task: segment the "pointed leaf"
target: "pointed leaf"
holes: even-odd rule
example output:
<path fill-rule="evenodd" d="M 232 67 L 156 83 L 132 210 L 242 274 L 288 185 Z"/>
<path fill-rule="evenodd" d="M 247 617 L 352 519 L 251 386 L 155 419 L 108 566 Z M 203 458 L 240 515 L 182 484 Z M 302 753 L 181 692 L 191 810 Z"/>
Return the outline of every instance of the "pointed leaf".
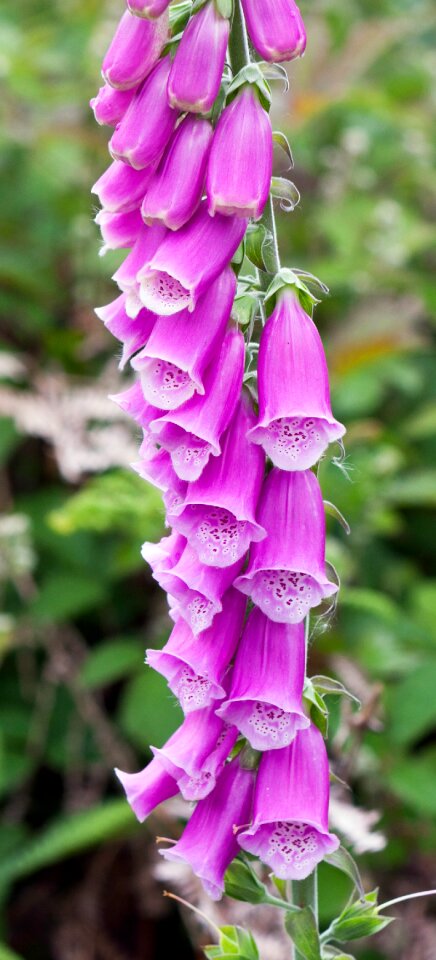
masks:
<path fill-rule="evenodd" d="M 332 678 L 321 675 L 317 675 L 311 678 L 311 681 L 319 694 L 324 695 L 332 694 L 345 696 L 360 706 L 360 702 L 358 698 L 353 695 L 341 682 Z"/>
<path fill-rule="evenodd" d="M 286 914 L 285 925 L 287 931 L 298 951 L 305 960 L 321 960 L 319 935 L 316 921 L 314 913 L 311 907 L 306 907 L 300 910 Z"/>
<path fill-rule="evenodd" d="M 325 512 L 337 519 L 345 531 L 348 536 L 351 532 L 351 528 L 343 515 L 336 505 L 330 502 L 331 501 L 324 500 L 324 504 Z"/>
<path fill-rule="evenodd" d="M 234 899 L 255 904 L 265 903 L 268 898 L 268 890 L 247 863 L 239 859 L 235 859 L 226 872 L 225 877 L 225 893 Z"/>
<path fill-rule="evenodd" d="M 365 896 L 361 878 L 357 865 L 349 852 L 341 845 L 336 851 L 324 857 L 325 861 L 347 875 L 353 882 L 357 890 L 362 901 L 364 901 Z"/>
<path fill-rule="evenodd" d="M 280 208 L 286 212 L 292 212 L 298 204 L 300 200 L 300 194 L 297 188 L 293 182 L 283 177 L 272 177 L 271 182 L 271 187 L 270 191 L 272 196 L 280 199 Z"/>
<path fill-rule="evenodd" d="M 232 15 L 233 11 L 233 4 L 232 0 L 215 0 L 215 5 L 217 10 L 220 15 L 224 18 L 230 19 Z"/>
<path fill-rule="evenodd" d="M 271 232 L 266 230 L 265 226 L 261 223 L 257 223 L 249 226 L 246 235 L 246 255 L 251 262 L 258 268 L 262 270 L 267 270 L 263 254 L 263 245 L 266 239 L 270 244 L 273 238 Z"/>
<path fill-rule="evenodd" d="M 286 154 L 289 160 L 289 168 L 287 169 L 292 169 L 294 165 L 293 156 L 291 148 L 288 139 L 284 133 L 280 131 L 273 131 L 273 141 L 279 145 Z"/>

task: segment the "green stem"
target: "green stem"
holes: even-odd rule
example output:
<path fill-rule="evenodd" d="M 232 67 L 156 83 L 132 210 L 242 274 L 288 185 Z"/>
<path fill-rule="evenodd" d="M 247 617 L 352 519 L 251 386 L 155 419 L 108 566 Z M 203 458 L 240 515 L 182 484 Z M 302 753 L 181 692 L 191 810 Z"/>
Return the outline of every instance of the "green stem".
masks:
<path fill-rule="evenodd" d="M 292 901 L 294 905 L 300 908 L 311 907 L 313 911 L 317 924 L 318 922 L 318 894 L 317 869 L 305 879 L 292 882 Z M 295 951 L 295 960 L 305 960 L 304 956 L 299 951 Z"/>
<path fill-rule="evenodd" d="M 240 0 L 234 0 L 234 11 L 229 42 L 229 46 L 230 60 L 233 73 L 235 75 L 244 67 L 250 64 L 251 60 L 249 48 L 248 39 L 244 18 L 240 2 Z"/>

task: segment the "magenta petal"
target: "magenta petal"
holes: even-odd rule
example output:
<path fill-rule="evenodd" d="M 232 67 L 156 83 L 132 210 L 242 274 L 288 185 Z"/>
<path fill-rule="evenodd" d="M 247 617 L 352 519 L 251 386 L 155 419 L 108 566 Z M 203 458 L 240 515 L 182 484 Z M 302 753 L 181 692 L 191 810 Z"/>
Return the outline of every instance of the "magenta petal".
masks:
<path fill-rule="evenodd" d="M 100 251 L 101 256 L 108 250 L 132 247 L 136 241 L 142 228 L 143 223 L 139 209 L 126 212 L 118 212 L 114 213 L 103 209 L 98 212 L 95 218 L 95 222 L 100 228 L 104 245 Z"/>
<path fill-rule="evenodd" d="M 309 726 L 310 721 L 303 712 L 302 695 L 305 672 L 305 632 L 303 624 L 294 625 L 274 623 L 255 607 L 248 620 L 238 648 L 231 678 L 231 685 L 228 697 L 216 713 L 228 722 L 235 724 L 255 750 L 281 749 L 292 741 L 299 730 Z"/>
<path fill-rule="evenodd" d="M 103 60 L 102 73 L 105 81 L 113 87 L 121 89 L 129 89 L 136 86 L 144 80 L 157 61 L 168 36 L 168 13 L 155 22 L 137 19 L 127 10 L 121 18 L 109 48 Z"/>
<path fill-rule="evenodd" d="M 144 394 L 150 402 L 165 410 L 177 408 L 195 393 L 205 394 L 204 380 L 207 368 L 220 347 L 230 315 L 236 288 L 236 279 L 230 268 L 226 268 L 199 301 L 193 313 L 186 311 L 180 312 L 175 323 L 173 317 L 159 317 L 145 348 L 135 358 L 131 365 L 140 373 Z"/>
<path fill-rule="evenodd" d="M 306 45 L 306 34 L 304 24 L 299 9 L 294 0 L 269 0 L 267 5 L 264 0 L 242 0 L 243 10 L 251 40 L 256 49 L 266 61 L 273 62 L 288 61 L 303 55 Z"/>
<path fill-rule="evenodd" d="M 329 768 L 326 750 L 322 736 L 316 726 L 312 725 L 306 729 L 300 731 L 289 747 L 264 753 L 259 766 L 254 799 L 253 821 L 249 828 L 238 834 L 238 840 L 242 848 L 259 857 L 282 879 L 302 879 L 309 875 L 326 853 L 331 853 L 339 847 L 339 839 L 328 832 L 329 782 Z"/>
<path fill-rule="evenodd" d="M 170 315 L 186 308 L 193 310 L 199 298 L 207 289 L 230 261 L 245 233 L 247 221 L 241 218 L 217 216 L 213 218 L 209 216 L 205 202 L 202 202 L 191 220 L 178 231 L 169 233 L 157 250 L 140 271 L 137 278 L 140 283 L 140 296 L 144 305 L 162 315 Z"/>
<path fill-rule="evenodd" d="M 239 851 L 234 828 L 247 822 L 250 812 L 253 789 L 254 773 L 242 768 L 237 758 L 225 766 L 214 789 L 207 798 L 199 802 L 180 839 L 175 845 L 165 850 L 159 851 L 166 860 L 188 862 L 201 881 L 208 895 L 215 900 L 219 900 L 224 890 L 224 875 L 227 868 Z"/>
<path fill-rule="evenodd" d="M 134 246 L 114 275 L 112 279 L 116 282 L 120 289 L 128 293 L 134 292 L 138 288 L 136 282 L 136 275 L 142 266 L 154 253 L 166 235 L 166 230 L 161 224 L 156 224 L 150 227 L 143 225 Z M 138 312 L 143 306 L 139 300 Z"/>
<path fill-rule="evenodd" d="M 115 768 L 115 772 L 125 791 L 127 799 L 138 820 L 142 823 L 158 805 L 177 794 L 179 790 L 176 780 L 168 774 L 160 760 L 155 758 L 142 770 L 137 773 L 129 774 Z"/>
<path fill-rule="evenodd" d="M 103 322 L 111 334 L 123 343 L 123 351 L 120 363 L 120 368 L 124 367 L 125 363 L 139 350 L 146 344 L 157 318 L 149 311 L 143 309 L 133 321 L 125 312 L 125 294 L 123 294 L 114 301 L 106 306 L 95 309 L 95 313 Z"/>
<path fill-rule="evenodd" d="M 178 230 L 192 217 L 199 204 L 201 199 L 213 130 L 209 121 L 188 116 L 177 128 L 158 169 L 149 186 L 142 205 L 142 216 L 145 222 L 149 224 L 157 220 L 165 224 L 169 229 Z"/>
<path fill-rule="evenodd" d="M 150 19 L 154 19 L 158 17 L 169 7 L 171 0 L 127 0 L 127 4 L 128 8 L 133 15 Z"/>
<path fill-rule="evenodd" d="M 235 727 L 230 727 L 217 717 L 213 708 L 207 707 L 189 715 L 181 726 L 161 749 L 151 748 L 155 757 L 157 757 L 169 775 L 175 779 L 184 798 L 191 801 L 203 799 L 215 788 L 216 781 L 237 738 L 238 733 Z"/>
<path fill-rule="evenodd" d="M 94 185 L 91 192 L 97 195 L 102 206 L 106 210 L 114 213 L 134 210 L 140 206 L 153 174 L 152 168 L 138 171 L 122 161 L 115 160 L 100 177 Z"/>
<path fill-rule="evenodd" d="M 147 403 L 145 400 L 139 383 L 134 383 L 132 386 L 116 395 L 112 395 L 108 398 L 114 402 L 129 416 L 144 429 L 148 428 L 151 420 L 155 418 L 160 412 L 154 407 Z"/>
<path fill-rule="evenodd" d="M 109 148 L 113 158 L 123 160 L 136 169 L 140 169 L 157 165 L 173 132 L 179 114 L 168 105 L 166 94 L 166 86 L 170 65 L 169 58 L 167 57 L 157 63 L 150 75 L 139 89 L 110 140 Z"/>
<path fill-rule="evenodd" d="M 137 89 L 135 87 L 130 90 L 116 90 L 108 84 L 104 84 L 98 91 L 95 97 L 90 101 L 90 105 L 94 113 L 95 118 L 98 124 L 103 125 L 115 126 L 120 123 L 132 101 Z"/>
<path fill-rule="evenodd" d="M 174 599 L 173 609 L 186 621 L 195 635 L 208 628 L 212 623 L 214 616 L 222 610 L 222 598 L 241 569 L 243 560 L 224 568 L 211 567 L 200 563 L 196 554 L 189 545 L 186 545 L 178 562 L 169 568 L 166 564 L 160 565 L 158 571 L 154 570 L 153 574 L 159 583 Z M 181 541 L 186 542 L 182 536 Z"/>
<path fill-rule="evenodd" d="M 217 213 L 257 218 L 261 216 L 270 191 L 273 155 L 273 144 L 271 122 L 252 87 L 248 85 L 243 87 L 236 97 L 225 109 L 221 115 L 216 128 L 212 145 L 208 167 L 206 185 L 209 213 L 213 216 Z"/>
<path fill-rule="evenodd" d="M 247 432 L 255 419 L 249 399 L 243 394 L 239 405 L 223 439 L 221 456 L 212 458 L 197 481 L 189 484 L 185 499 L 177 511 L 173 512 L 173 524 L 188 540 L 197 553 L 201 562 L 214 566 L 225 567 L 241 559 L 252 541 L 262 540 L 265 536 L 265 530 L 256 520 L 256 509 L 264 473 L 264 456 L 252 457 L 255 448 L 247 439 Z"/>
<path fill-rule="evenodd" d="M 143 478 L 166 493 L 175 489 L 181 482 L 174 472 L 169 454 L 164 449 L 148 448 L 148 443 L 146 449 L 141 448 L 141 454 L 147 453 L 141 460 L 136 463 L 132 464 L 133 469 Z"/>
<path fill-rule="evenodd" d="M 196 637 L 182 619 L 176 624 L 166 645 L 162 650 L 147 649 L 147 661 L 149 665 L 166 677 L 170 689 L 179 700 L 185 714 L 202 708 L 225 696 L 223 680 L 238 643 L 243 623 L 246 601 L 239 593 L 231 588 L 222 598 L 222 611 L 216 615 L 212 625 Z"/>
<path fill-rule="evenodd" d="M 325 514 L 321 491 L 315 475 L 310 471 L 288 473 L 274 468 L 266 479 L 259 502 L 258 521 L 267 531 L 266 539 L 251 546 L 248 568 L 235 582 L 235 586 L 252 599 L 269 618 L 277 622 L 295 623 L 304 619 L 311 607 L 317 606 L 324 597 L 328 597 L 337 592 L 338 587 L 327 579 L 325 564 Z"/>
<path fill-rule="evenodd" d="M 184 31 L 172 65 L 168 83 L 168 95 L 171 105 L 183 111 L 206 113 L 210 110 L 219 92 L 230 30 L 229 21 L 218 13 L 214 1 L 210 0 L 200 11 L 192 16 Z"/>

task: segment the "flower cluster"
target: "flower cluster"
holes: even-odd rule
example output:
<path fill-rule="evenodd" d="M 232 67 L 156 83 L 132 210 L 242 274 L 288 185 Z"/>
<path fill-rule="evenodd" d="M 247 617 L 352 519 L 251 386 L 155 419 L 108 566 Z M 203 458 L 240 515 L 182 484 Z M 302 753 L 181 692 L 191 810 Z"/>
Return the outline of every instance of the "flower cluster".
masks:
<path fill-rule="evenodd" d="M 254 356 L 234 306 L 239 289 L 233 259 L 252 221 L 260 218 L 270 195 L 273 141 L 264 76 L 256 64 L 234 76 L 226 62 L 231 26 L 230 5 L 219 0 L 170 7 L 168 0 L 130 0 L 102 64 L 104 84 L 92 102 L 97 121 L 115 127 L 108 147 L 114 160 L 93 188 L 103 206 L 97 216 L 105 249 L 131 248 L 113 278 L 120 291 L 115 301 L 95 311 L 122 346 L 120 365 L 135 371 L 133 384 L 113 398 L 143 431 L 137 472 L 162 490 L 170 533 L 158 544 L 144 543 L 143 555 L 167 595 L 174 628 L 164 649 L 147 651 L 147 664 L 164 676 L 183 709 L 185 721 L 163 747 L 152 747 L 153 759 L 139 774 L 116 771 L 136 816 L 143 821 L 159 803 L 178 793 L 197 805 L 180 840 L 161 854 L 168 859 L 189 861 L 212 897 L 222 896 L 225 870 L 241 849 L 257 856 L 281 878 L 303 879 L 339 842 L 328 830 L 329 768 L 324 741 L 303 698 L 306 667 L 305 623 L 311 609 L 338 590 L 326 573 L 324 504 L 313 466 L 345 429 L 332 417 L 326 361 L 318 331 L 307 311 L 304 288 L 289 271 L 279 271 L 265 300 L 253 277 L 250 290 L 259 305 L 258 325 L 263 324 L 258 348 L 257 393 L 253 377 L 244 377 L 247 355 Z M 305 52 L 305 31 L 295 0 L 241 0 L 252 45 L 264 61 L 287 61 Z"/>

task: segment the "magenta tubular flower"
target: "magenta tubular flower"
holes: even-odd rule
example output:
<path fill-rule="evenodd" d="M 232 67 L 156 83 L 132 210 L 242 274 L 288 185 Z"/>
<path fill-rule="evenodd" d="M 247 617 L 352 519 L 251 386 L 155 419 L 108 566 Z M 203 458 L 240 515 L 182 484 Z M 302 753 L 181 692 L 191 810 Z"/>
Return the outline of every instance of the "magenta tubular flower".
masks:
<path fill-rule="evenodd" d="M 255 772 L 241 768 L 238 757 L 231 762 L 225 766 L 214 789 L 207 798 L 199 802 L 186 827 L 180 840 L 173 846 L 168 849 L 159 851 L 166 860 L 188 862 L 195 874 L 199 877 L 207 894 L 214 900 L 219 900 L 224 890 L 224 873 L 239 851 L 239 846 L 235 836 L 234 828 L 247 822 L 250 814 Z"/>
<path fill-rule="evenodd" d="M 168 38 L 168 17 L 167 13 L 154 22 L 135 18 L 127 9 L 121 18 L 111 43 L 104 57 L 102 65 L 102 74 L 105 81 L 113 87 L 122 90 L 126 90 L 139 85 L 147 76 L 155 65 Z"/>
<path fill-rule="evenodd" d="M 209 0 L 190 20 L 185 29 L 171 68 L 168 83 L 168 96 L 170 105 L 182 111 L 206 113 L 210 110 L 219 92 L 227 48 L 230 28 L 228 19 L 220 15 L 213 0 Z"/>
<path fill-rule="evenodd" d="M 101 257 L 108 250 L 132 247 L 135 243 L 142 229 L 142 219 L 139 209 L 123 212 L 114 213 L 103 209 L 98 212 L 95 218 L 95 222 L 100 228 L 103 241 L 103 246 L 100 251 Z"/>
<path fill-rule="evenodd" d="M 114 159 L 124 160 L 137 170 L 151 166 L 156 166 L 162 156 L 176 123 L 178 115 L 176 111 L 169 106 L 166 95 L 166 86 L 170 64 L 169 57 L 159 61 L 138 91 L 114 133 L 109 143 L 109 150 Z"/>
<path fill-rule="evenodd" d="M 217 717 L 212 707 L 198 710 L 186 717 L 182 725 L 161 749 L 151 747 L 154 756 L 158 758 L 168 774 L 175 779 L 182 796 L 189 801 L 197 801 L 203 799 L 215 788 L 216 782 L 223 769 L 226 760 L 236 741 L 238 734 L 236 727 L 229 726 Z"/>
<path fill-rule="evenodd" d="M 299 9 L 294 0 L 268 0 L 267 5 L 264 0 L 242 0 L 242 5 L 250 37 L 255 48 L 267 62 L 289 61 L 303 55 L 306 47 L 306 34 L 304 24 Z"/>
<path fill-rule="evenodd" d="M 140 426 L 147 431 L 150 423 L 150 421 L 160 412 L 145 401 L 140 384 L 135 382 L 132 386 L 117 394 L 108 396 L 111 400 Z M 100 308 L 107 311 L 111 305 L 107 308 Z"/>
<path fill-rule="evenodd" d="M 108 84 L 104 84 L 98 91 L 95 97 L 90 100 L 90 105 L 93 111 L 95 119 L 99 125 L 117 126 L 123 118 L 134 97 L 136 92 L 136 87 L 129 90 L 117 90 L 113 88 Z"/>
<path fill-rule="evenodd" d="M 113 213 L 126 212 L 139 208 L 144 197 L 147 188 L 153 175 L 152 167 L 137 171 L 122 161 L 116 160 L 111 164 L 94 185 L 91 192 L 97 195 L 102 206 L 105 210 Z"/>
<path fill-rule="evenodd" d="M 231 687 L 227 698 L 217 711 L 217 715 L 227 722 L 236 725 L 254 749 L 261 751 L 279 749 L 289 745 L 299 731 L 309 726 L 310 721 L 303 711 L 302 700 L 305 672 L 305 630 L 303 624 L 275 624 L 258 609 L 254 608 L 248 620 L 238 648 L 231 678 Z"/>
<path fill-rule="evenodd" d="M 134 245 L 112 278 L 121 290 L 127 294 L 126 303 L 126 312 L 134 319 L 143 308 L 143 302 L 139 300 L 139 286 L 136 280 L 137 273 L 144 262 L 151 257 L 162 242 L 167 232 L 161 224 L 156 224 L 151 227 L 143 226 Z"/>
<path fill-rule="evenodd" d="M 264 473 L 264 456 L 253 457 L 252 453 L 255 448 L 247 439 L 246 434 L 255 418 L 248 396 L 242 395 L 238 408 L 223 439 L 221 456 L 212 458 L 197 481 L 189 484 L 184 502 L 172 514 L 172 522 L 176 529 L 185 536 L 202 563 L 218 567 L 226 567 L 243 558 L 251 542 L 263 540 L 267 532 L 256 520 L 255 513 Z"/>
<path fill-rule="evenodd" d="M 150 19 L 155 19 L 161 16 L 164 11 L 169 7 L 171 0 L 127 0 L 127 7 L 133 15 Z"/>
<path fill-rule="evenodd" d="M 201 199 L 210 147 L 214 130 L 207 120 L 189 116 L 177 128 L 160 165 L 149 186 L 142 205 L 142 216 L 147 225 L 157 220 L 163 223 L 171 230 L 177 230 L 190 220 L 198 206 Z"/>
<path fill-rule="evenodd" d="M 166 769 L 158 758 L 154 758 L 141 772 L 130 774 L 115 768 L 115 772 L 125 791 L 128 802 L 139 821 L 143 822 L 156 807 L 179 792 L 179 788 L 175 779 L 167 773 Z"/>
<path fill-rule="evenodd" d="M 146 344 L 156 321 L 155 315 L 146 310 L 142 310 L 136 319 L 132 320 L 125 312 L 125 294 L 121 294 L 116 300 L 105 306 L 95 309 L 95 313 L 103 322 L 111 334 L 123 344 L 123 349 L 119 367 L 123 369 L 127 361 Z"/>
<path fill-rule="evenodd" d="M 196 637 L 182 618 L 177 622 L 165 647 L 161 650 L 150 649 L 146 651 L 148 664 L 167 679 L 169 688 L 178 699 L 185 714 L 204 708 L 225 697 L 226 692 L 223 686 L 224 678 L 234 654 L 241 632 L 245 613 L 246 601 L 239 592 L 231 588 L 222 599 L 222 612 L 216 615 L 212 625 Z"/>
<path fill-rule="evenodd" d="M 280 292 L 278 302 L 262 333 L 258 361 L 259 422 L 248 435 L 254 443 L 261 444 L 276 466 L 283 470 L 307 470 L 322 456 L 329 443 L 343 436 L 346 428 L 332 416 L 327 365 L 321 340 L 316 326 L 301 306 L 295 293 L 289 287 Z"/>
<path fill-rule="evenodd" d="M 258 521 L 267 531 L 267 539 L 252 545 L 247 570 L 235 581 L 235 586 L 250 597 L 270 619 L 276 622 L 296 623 L 304 619 L 311 608 L 318 605 L 324 597 L 328 597 L 337 592 L 338 587 L 327 579 L 325 567 L 325 515 L 321 491 L 316 476 L 310 471 L 288 473 L 274 468 L 266 479 L 261 496 L 257 515 Z"/>
<path fill-rule="evenodd" d="M 166 494 L 170 493 L 173 497 L 176 491 L 182 500 L 185 493 L 185 485 L 179 479 L 174 471 L 169 454 L 162 448 L 158 449 L 150 443 L 150 436 L 146 428 L 144 432 L 144 440 L 140 450 L 141 460 L 135 463 L 131 464 L 132 468 L 143 478 L 162 491 Z M 179 492 L 179 485 L 181 485 L 181 492 Z"/>
<path fill-rule="evenodd" d="M 248 222 L 242 218 L 217 216 L 210 218 L 205 203 L 201 203 L 193 218 L 177 232 L 169 233 L 155 253 L 138 274 L 141 300 L 146 307 L 161 315 L 170 315 L 186 308 L 193 310 L 199 298 L 207 289 L 230 261 L 243 238 Z"/>
<path fill-rule="evenodd" d="M 235 327 L 231 327 L 225 335 L 220 352 L 215 362 L 209 365 L 204 382 L 204 396 L 197 394 L 176 410 L 164 414 L 151 423 L 151 429 L 157 440 L 170 454 L 175 471 L 181 479 L 189 481 L 197 480 L 200 476 L 211 456 L 219 456 L 221 449 L 220 439 L 234 414 L 242 386 L 244 365 L 244 340 L 240 331 Z"/>
<path fill-rule="evenodd" d="M 263 753 L 257 776 L 254 800 L 253 821 L 250 827 L 238 834 L 239 845 L 245 850 L 257 856 L 281 879 L 301 880 L 308 876 L 326 854 L 334 852 L 339 846 L 339 839 L 328 831 L 329 783 L 329 766 L 326 750 L 322 736 L 317 728 L 313 725 L 300 732 L 291 745 L 283 749 Z"/>
<path fill-rule="evenodd" d="M 205 373 L 210 363 L 219 351 L 230 315 L 236 290 L 236 279 L 232 270 L 227 267 L 200 299 L 193 313 L 182 311 L 175 320 L 170 316 L 159 317 L 145 348 L 132 361 L 133 368 L 139 372 L 144 395 L 149 401 L 163 410 L 173 410 L 191 398 L 194 393 L 205 394 Z"/>
<path fill-rule="evenodd" d="M 261 104 L 253 86 L 245 85 L 238 92 L 235 98 L 225 109 L 219 119 L 214 136 L 207 170 L 206 187 L 209 213 L 213 216 L 217 213 L 256 218 L 260 217 L 269 195 L 272 174 L 273 146 L 271 122 L 268 114 Z"/>

